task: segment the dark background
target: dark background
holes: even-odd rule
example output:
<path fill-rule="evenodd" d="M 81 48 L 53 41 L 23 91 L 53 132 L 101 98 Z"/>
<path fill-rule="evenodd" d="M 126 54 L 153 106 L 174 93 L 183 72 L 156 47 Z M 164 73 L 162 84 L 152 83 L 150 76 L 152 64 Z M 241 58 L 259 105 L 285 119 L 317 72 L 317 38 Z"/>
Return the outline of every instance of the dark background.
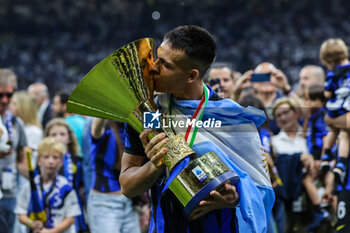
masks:
<path fill-rule="evenodd" d="M 270 61 L 285 72 L 291 82 L 297 82 L 299 69 L 306 64 L 319 64 L 318 51 L 322 41 L 331 37 L 341 37 L 346 43 L 350 43 L 350 2 L 343 0 L 237 0 L 233 1 L 223 0 L 148 0 L 142 1 L 128 0 L 0 0 L 0 67 L 11 67 L 19 77 L 20 89 L 35 81 L 41 81 L 47 84 L 51 93 L 63 88 L 71 90 L 82 77 L 97 63 L 122 45 L 142 37 L 154 37 L 159 44 L 165 32 L 179 25 L 188 24 L 196 24 L 202 26 L 215 35 L 218 47 L 217 61 L 231 62 L 236 70 L 242 72 L 253 68 L 262 61 Z M 153 19 L 152 15 L 156 10 L 161 14 L 158 20 Z"/>

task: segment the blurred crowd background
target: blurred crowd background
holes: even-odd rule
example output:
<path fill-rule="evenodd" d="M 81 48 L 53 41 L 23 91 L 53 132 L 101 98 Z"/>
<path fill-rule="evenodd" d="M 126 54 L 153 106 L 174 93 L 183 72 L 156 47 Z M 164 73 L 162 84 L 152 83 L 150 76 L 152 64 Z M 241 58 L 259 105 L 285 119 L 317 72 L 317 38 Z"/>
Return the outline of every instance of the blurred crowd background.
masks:
<path fill-rule="evenodd" d="M 50 136 L 50 118 L 63 117 L 69 126 L 63 125 L 72 143 L 73 134 L 77 136 L 80 150 L 71 152 L 81 169 L 76 171 L 82 186 L 76 188 L 82 201 L 80 207 L 86 211 L 90 189 L 110 193 L 105 190 L 97 190 L 91 174 L 103 175 L 104 164 L 108 161 L 113 174 L 116 162 L 109 160 L 99 163 L 92 146 L 111 128 L 115 127 L 113 133 L 124 135 L 122 127 L 114 123 L 67 113 L 66 105 L 69 95 L 78 83 L 97 63 L 123 45 L 143 37 L 153 37 L 159 47 L 165 33 L 179 25 L 193 24 L 202 26 L 214 35 L 218 48 L 217 60 L 207 74 L 208 82 L 221 98 L 231 98 L 242 105 L 265 109 L 268 120 L 258 131 L 265 151 L 272 155 L 269 162 L 271 179 L 277 197 L 267 232 L 347 232 L 348 228 L 350 203 L 349 152 L 343 159 L 346 163 L 342 182 L 333 184 L 334 176 L 328 179 L 326 171 L 321 172 L 321 155 L 337 154 L 339 139 L 333 148 L 326 148 L 323 144 L 331 124 L 324 121 L 325 110 L 324 84 L 333 85 L 332 78 L 325 80 L 326 67 L 321 64 L 319 54 L 321 43 L 330 38 L 340 38 L 345 41 L 343 63 L 328 63 L 334 65 L 345 64 L 346 77 L 344 86 L 336 86 L 333 94 L 342 88 L 345 94 L 332 100 L 346 100 L 349 107 L 350 89 L 346 82 L 350 83 L 350 67 L 348 57 L 348 47 L 350 40 L 349 1 L 340 0 L 182 0 L 35 0 L 0 0 L 0 69 L 6 79 L 17 74 L 18 88 L 13 86 L 8 90 L 1 90 L 0 116 L 11 112 L 19 118 L 23 118 L 26 127 L 33 126 L 18 109 L 29 106 L 32 112 L 37 112 L 39 117 L 27 110 L 22 110 L 34 118 L 40 137 L 27 130 L 26 135 L 28 146 L 34 138 L 37 143 L 45 136 Z M 135 201 L 140 218 L 140 225 L 143 232 L 147 232 L 150 215 L 150 201 L 147 191 Z M 252 74 L 268 74 L 268 80 L 261 82 L 252 80 Z M 30 99 L 27 91 L 17 92 L 26 89 L 35 96 L 39 109 L 34 103 L 26 104 L 23 100 Z M 84 217 L 80 214 L 79 228 L 81 232 L 88 232 Z M 21 233 L 17 229 L 25 227 L 17 222 L 13 224 L 3 221 L 5 225 L 14 226 L 14 232 Z M 89 216 L 90 229 L 97 226 L 95 216 Z M 291 157 L 299 169 L 298 177 L 290 161 Z M 90 210 L 85 213 L 99 213 L 91 203 Z M 23 165 L 24 160 L 12 161 L 14 166 Z M 337 129 L 349 128 L 349 124 L 343 128 L 344 120 L 340 120 L 341 125 Z M 9 204 L 4 194 L 1 203 Z M 1 220 L 5 215 L 0 215 L 0 233 L 2 233 Z M 294 210 L 294 202 L 298 202 L 298 210 Z M 96 133 L 94 128 L 105 131 Z M 15 216 L 10 207 L 8 212 Z M 343 114 L 349 115 L 347 109 Z M 102 224 L 109 222 L 103 219 Z M 12 197 L 13 204 L 16 200 Z"/>
<path fill-rule="evenodd" d="M 159 43 L 164 33 L 178 25 L 195 24 L 202 26 L 215 35 L 218 46 L 218 54 L 217 61 L 228 61 L 234 63 L 234 69 L 240 72 L 253 68 L 262 61 L 269 61 L 285 72 L 291 84 L 297 82 L 299 69 L 306 64 L 319 64 L 318 51 L 321 42 L 330 37 L 339 37 L 350 42 L 350 21 L 346 21 L 350 2 L 343 0 L 312 0 L 308 1 L 272 0 L 263 1 L 259 0 L 203 0 L 199 1 L 189 0 L 148 0 L 144 1 L 130 0 L 53 0 L 49 1 L 39 0 L 0 0 L 0 67 L 9 67 L 16 71 L 19 78 L 19 88 L 23 88 L 37 80 L 47 84 L 51 94 L 62 87 L 62 82 L 67 90 L 72 90 L 78 81 L 96 64 L 106 56 L 121 46 L 133 40 L 143 37 L 153 37 Z"/>

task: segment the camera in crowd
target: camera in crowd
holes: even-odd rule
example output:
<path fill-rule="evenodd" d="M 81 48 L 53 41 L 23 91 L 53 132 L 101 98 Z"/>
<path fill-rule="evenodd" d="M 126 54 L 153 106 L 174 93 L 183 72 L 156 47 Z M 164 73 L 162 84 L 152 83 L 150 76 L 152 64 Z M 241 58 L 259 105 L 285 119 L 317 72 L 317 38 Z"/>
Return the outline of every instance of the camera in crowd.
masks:
<path fill-rule="evenodd" d="M 220 82 L 220 78 L 213 78 L 209 80 L 209 85 L 211 86 L 214 91 L 218 93 L 222 91 L 221 88 Z"/>

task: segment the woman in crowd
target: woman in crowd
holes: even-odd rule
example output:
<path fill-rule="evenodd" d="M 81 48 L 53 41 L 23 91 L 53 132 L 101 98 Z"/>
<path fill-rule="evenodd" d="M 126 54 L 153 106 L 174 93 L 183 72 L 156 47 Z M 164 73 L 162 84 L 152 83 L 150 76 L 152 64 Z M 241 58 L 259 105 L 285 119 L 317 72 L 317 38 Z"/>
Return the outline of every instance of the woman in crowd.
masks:
<path fill-rule="evenodd" d="M 27 140 L 27 145 L 32 151 L 32 163 L 34 168 L 37 160 L 37 154 L 36 150 L 42 138 L 43 133 L 41 125 L 38 120 L 37 113 L 37 105 L 35 99 L 30 94 L 25 91 L 16 91 L 11 99 L 9 107 L 11 112 L 17 117 L 21 118 L 24 123 L 24 130 Z M 19 223 L 17 218 L 14 229 L 14 232 L 19 233 L 25 233 L 26 231 L 25 226 Z M 21 189 L 27 181 L 24 177 L 20 175 L 19 178 L 19 188 Z M 25 170 L 28 168 L 24 165 L 28 164 L 25 162 L 20 165 L 19 169 Z M 24 157 L 25 161 L 27 159 Z"/>
<path fill-rule="evenodd" d="M 35 99 L 28 92 L 24 91 L 19 91 L 14 93 L 10 103 L 10 109 L 12 113 L 16 116 L 21 118 L 25 125 L 24 129 L 27 140 L 28 146 L 35 151 L 36 150 L 39 144 L 42 139 L 43 134 L 42 127 L 38 119 L 37 114 L 37 105 Z M 37 155 L 34 151 L 33 155 L 33 163 L 35 164 L 36 159 Z"/>

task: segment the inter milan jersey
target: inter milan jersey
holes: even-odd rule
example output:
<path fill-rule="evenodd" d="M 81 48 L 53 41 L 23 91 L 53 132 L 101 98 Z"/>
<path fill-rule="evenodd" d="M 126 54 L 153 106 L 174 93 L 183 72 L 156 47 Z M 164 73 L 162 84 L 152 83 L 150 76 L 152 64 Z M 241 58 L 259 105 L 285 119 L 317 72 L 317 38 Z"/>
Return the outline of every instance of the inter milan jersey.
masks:
<path fill-rule="evenodd" d="M 110 128 L 105 130 L 105 132 L 101 138 L 96 140 L 91 137 L 91 146 L 90 150 L 91 154 L 91 160 L 93 173 L 92 182 L 92 189 L 96 190 L 100 192 L 115 192 L 120 191 L 119 177 L 120 171 L 116 166 L 118 157 L 118 150 L 115 136 L 112 129 Z M 124 144 L 124 129 L 120 129 L 120 137 L 122 140 L 122 144 Z"/>
<path fill-rule="evenodd" d="M 310 153 L 313 155 L 314 159 L 319 160 L 320 158 L 323 145 L 323 137 L 327 135 L 328 134 L 328 130 L 327 125 L 324 121 L 324 117 L 326 113 L 326 109 L 324 108 L 320 108 L 316 113 L 312 114 L 310 118 L 308 123 L 307 138 L 307 145 Z"/>
<path fill-rule="evenodd" d="M 325 86 L 325 90 L 332 92 L 332 96 L 328 101 L 326 105 L 327 111 L 329 116 L 333 118 L 337 117 L 344 114 L 350 110 L 350 64 L 345 65 L 337 66 L 335 69 L 327 73 L 326 81 Z"/>

